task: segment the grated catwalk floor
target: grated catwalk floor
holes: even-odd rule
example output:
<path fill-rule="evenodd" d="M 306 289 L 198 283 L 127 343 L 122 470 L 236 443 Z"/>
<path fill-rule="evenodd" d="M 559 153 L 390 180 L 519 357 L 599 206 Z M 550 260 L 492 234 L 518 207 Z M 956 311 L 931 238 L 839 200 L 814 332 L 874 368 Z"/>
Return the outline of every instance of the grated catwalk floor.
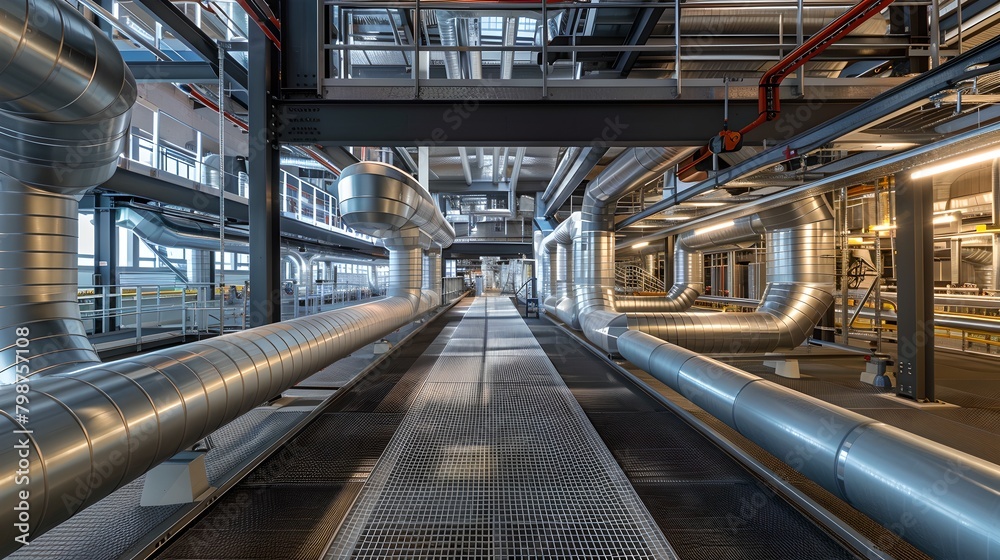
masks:
<path fill-rule="evenodd" d="M 458 557 L 465 558 L 676 558 L 673 551 L 575 399 L 508 298 L 480 298 L 475 301 L 417 393 L 408 412 L 326 554 L 326 558 Z"/>

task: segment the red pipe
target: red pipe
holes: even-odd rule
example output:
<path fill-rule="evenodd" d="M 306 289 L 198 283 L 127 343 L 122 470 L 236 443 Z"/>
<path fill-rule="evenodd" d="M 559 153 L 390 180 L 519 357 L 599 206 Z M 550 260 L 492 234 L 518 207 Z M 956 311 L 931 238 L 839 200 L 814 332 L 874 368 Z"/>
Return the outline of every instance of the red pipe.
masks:
<path fill-rule="evenodd" d="M 189 91 L 187 93 L 196 100 L 210 109 L 218 113 L 220 110 L 219 106 L 214 102 L 196 90 L 194 84 L 188 84 Z M 228 112 L 224 112 L 224 117 L 231 122 L 238 126 L 245 131 L 249 131 L 249 124 Z"/>
<path fill-rule="evenodd" d="M 758 107 L 759 112 L 756 119 L 742 128 L 739 132 L 731 132 L 726 129 L 720 132 L 720 136 L 727 136 L 732 143 L 738 143 L 746 133 L 766 122 L 776 119 L 780 113 L 780 84 L 787 76 L 845 36 L 890 4 L 894 0 L 863 0 L 819 31 L 765 72 L 759 82 Z M 707 145 L 691 156 L 688 162 L 678 169 L 677 176 L 685 175 L 697 165 L 712 155 Z"/>
<path fill-rule="evenodd" d="M 269 28 L 260 18 L 255 7 L 251 4 L 249 0 L 237 0 L 237 3 L 244 9 L 248 16 L 272 42 L 280 52 L 281 46 L 280 41 Z M 280 31 L 280 21 L 275 17 L 273 12 L 265 15 L 273 25 Z"/>

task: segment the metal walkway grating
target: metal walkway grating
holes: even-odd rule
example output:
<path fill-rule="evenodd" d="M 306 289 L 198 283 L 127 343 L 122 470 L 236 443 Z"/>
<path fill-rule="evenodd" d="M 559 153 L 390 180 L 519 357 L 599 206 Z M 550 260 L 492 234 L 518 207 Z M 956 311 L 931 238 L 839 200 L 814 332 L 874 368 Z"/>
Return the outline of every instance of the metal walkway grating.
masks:
<path fill-rule="evenodd" d="M 639 558 L 677 558 L 625 476 L 509 300 L 480 298 L 473 304 L 426 379 L 399 428 L 328 551 L 326 558 L 452 557 Z"/>

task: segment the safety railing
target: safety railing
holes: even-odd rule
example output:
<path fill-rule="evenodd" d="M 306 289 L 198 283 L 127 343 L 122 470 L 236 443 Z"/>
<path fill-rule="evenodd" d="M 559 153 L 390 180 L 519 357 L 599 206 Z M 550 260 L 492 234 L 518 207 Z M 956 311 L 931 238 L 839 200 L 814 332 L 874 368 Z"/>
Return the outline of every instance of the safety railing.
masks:
<path fill-rule="evenodd" d="M 615 269 L 616 277 L 616 283 L 620 289 L 626 293 L 643 292 L 664 292 L 664 282 L 644 269 L 638 266 L 621 263 L 616 263 Z"/>
<path fill-rule="evenodd" d="M 338 283 L 323 283 L 310 286 L 293 286 L 285 291 L 282 297 L 282 319 L 285 320 L 327 311 L 333 309 L 350 305 L 380 296 L 381 294 L 367 285 Z"/>
<path fill-rule="evenodd" d="M 730 52 L 750 49 L 763 59 L 778 60 L 801 44 L 779 33 L 772 44 L 763 45 L 739 35 L 720 36 L 710 44 L 684 45 L 681 33 L 689 18 L 683 18 L 683 10 L 698 9 L 678 1 L 659 5 L 673 12 L 675 33 L 671 44 L 655 43 L 633 44 L 610 35 L 603 39 L 593 28 L 620 15 L 621 10 L 649 8 L 646 2 L 481 2 L 440 2 L 402 1 L 376 5 L 360 0 L 323 0 L 334 26 L 341 31 L 323 45 L 323 54 L 317 58 L 318 92 L 325 88 L 344 88 L 344 93 L 366 98 L 362 88 L 370 88 L 376 96 L 379 89 L 412 88 L 414 97 L 427 96 L 434 87 L 452 87 L 462 82 L 482 87 L 539 89 L 544 97 L 551 88 L 640 88 L 652 95 L 680 96 L 684 87 L 690 92 L 708 96 L 708 89 L 719 84 L 685 76 L 705 60 L 730 61 Z M 672 60 L 673 75 L 665 79 L 612 79 L 586 74 L 586 60 L 598 54 L 622 57 L 653 56 Z M 406 18 L 411 18 L 414 29 L 438 27 L 440 36 L 452 39 L 435 44 L 414 40 L 398 30 L 410 25 Z M 757 83 L 748 81 L 733 87 L 742 95 L 757 96 Z M 801 27 L 804 15 L 801 9 L 786 25 Z M 514 67 L 538 69 L 538 60 L 545 61 L 538 73 L 514 72 Z M 903 41 L 894 41 L 881 45 L 887 48 L 912 48 Z M 810 83 L 836 86 L 832 78 L 811 78 Z M 848 37 L 837 43 L 843 47 L 864 48 Z M 477 25 L 465 27 L 455 24 L 455 19 L 472 18 Z M 587 40 L 576 41 L 581 36 L 576 30 L 583 21 Z M 874 83 L 873 78 L 852 78 L 853 84 Z M 701 29 L 693 26 L 682 33 L 696 35 Z M 446 79 L 437 69 L 452 67 Z M 800 76 L 787 81 L 802 88 Z M 777 13 L 772 16 L 779 22 L 784 15 Z"/>
<path fill-rule="evenodd" d="M 442 280 L 442 302 L 450 302 L 464 293 L 468 288 L 465 283 L 465 279 L 461 277 L 444 277 Z"/>

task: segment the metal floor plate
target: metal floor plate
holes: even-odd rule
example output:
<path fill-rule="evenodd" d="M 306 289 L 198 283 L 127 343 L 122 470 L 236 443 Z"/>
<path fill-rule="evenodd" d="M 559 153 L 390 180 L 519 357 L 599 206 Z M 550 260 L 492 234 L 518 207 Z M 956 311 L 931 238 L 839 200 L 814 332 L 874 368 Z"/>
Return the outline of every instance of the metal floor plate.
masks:
<path fill-rule="evenodd" d="M 470 558 L 677 558 L 606 447 L 508 299 L 480 298 L 473 304 L 419 390 L 407 414 L 326 554 L 327 558 L 453 557 Z"/>

